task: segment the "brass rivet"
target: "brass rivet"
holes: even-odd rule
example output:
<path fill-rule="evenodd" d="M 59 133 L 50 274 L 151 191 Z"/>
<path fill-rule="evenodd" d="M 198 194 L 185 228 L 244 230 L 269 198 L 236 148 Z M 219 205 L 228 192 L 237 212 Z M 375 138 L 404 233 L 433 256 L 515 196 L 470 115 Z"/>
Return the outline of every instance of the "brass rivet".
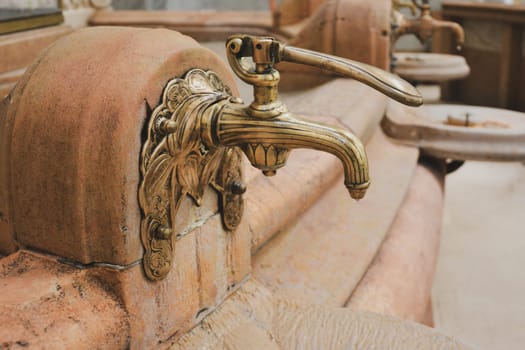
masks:
<path fill-rule="evenodd" d="M 172 235 L 172 229 L 166 226 L 160 225 L 156 228 L 155 232 L 155 236 L 159 239 L 170 239 Z"/>
<path fill-rule="evenodd" d="M 236 195 L 241 195 L 245 193 L 247 189 L 247 187 L 243 184 L 239 182 L 233 182 L 231 185 L 231 192 Z"/>
<path fill-rule="evenodd" d="M 167 121 L 166 121 L 163 127 L 164 131 L 166 134 L 170 134 L 175 132 L 177 128 L 177 124 L 175 121 L 169 120 Z"/>

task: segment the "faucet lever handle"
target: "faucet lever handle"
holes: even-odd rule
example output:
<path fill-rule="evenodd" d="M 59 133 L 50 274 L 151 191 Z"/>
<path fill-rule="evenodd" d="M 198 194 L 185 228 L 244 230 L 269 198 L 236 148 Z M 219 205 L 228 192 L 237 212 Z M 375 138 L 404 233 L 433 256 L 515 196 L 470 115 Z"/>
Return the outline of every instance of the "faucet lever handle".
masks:
<path fill-rule="evenodd" d="M 359 62 L 331 55 L 289 46 L 284 46 L 281 55 L 283 61 L 288 61 L 316 67 L 333 73 L 336 75 L 355 79 L 371 87 L 401 103 L 411 106 L 420 106 L 423 102 L 423 98 L 417 89 L 412 85 L 403 79 L 396 75 L 379 68 Z"/>
<path fill-rule="evenodd" d="M 233 35 L 227 42 L 228 59 L 235 73 L 244 81 L 257 87 L 276 88 L 279 80 L 279 73 L 273 67 L 276 62 L 285 61 L 312 66 L 331 72 L 336 75 L 355 79 L 375 89 L 401 103 L 412 106 L 420 106 L 423 102 L 423 98 L 416 88 L 398 76 L 376 67 L 355 61 L 310 50 L 295 47 L 283 44 L 273 38 L 244 35 Z M 251 57 L 255 65 L 249 70 L 241 61 L 243 57 Z"/>
<path fill-rule="evenodd" d="M 419 7 L 415 0 L 406 1 L 400 0 L 394 0 L 393 2 L 393 6 L 395 10 L 399 10 L 402 8 L 409 8 L 412 15 L 415 16 Z"/>

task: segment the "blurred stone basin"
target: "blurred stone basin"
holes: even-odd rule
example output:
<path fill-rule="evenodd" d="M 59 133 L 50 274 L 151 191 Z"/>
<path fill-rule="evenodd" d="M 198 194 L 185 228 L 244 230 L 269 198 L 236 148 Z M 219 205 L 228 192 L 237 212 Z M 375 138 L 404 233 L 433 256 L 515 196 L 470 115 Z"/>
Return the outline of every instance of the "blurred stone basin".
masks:
<path fill-rule="evenodd" d="M 388 136 L 400 142 L 418 147 L 428 154 L 439 158 L 461 160 L 498 161 L 525 161 L 525 117 L 524 113 L 501 109 L 460 105 L 453 105 L 441 104 L 424 106 L 418 110 L 404 107 L 392 101 L 381 123 L 383 129 Z"/>

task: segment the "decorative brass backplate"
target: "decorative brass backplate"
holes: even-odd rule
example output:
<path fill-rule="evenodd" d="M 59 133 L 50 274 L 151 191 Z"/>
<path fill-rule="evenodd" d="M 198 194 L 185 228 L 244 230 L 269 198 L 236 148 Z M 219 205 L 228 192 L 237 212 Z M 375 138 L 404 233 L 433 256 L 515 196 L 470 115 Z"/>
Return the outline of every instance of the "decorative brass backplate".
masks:
<path fill-rule="evenodd" d="M 147 277 L 152 280 L 162 280 L 171 269 L 176 234 L 173 230 L 178 210 L 183 198 L 187 195 L 191 197 L 196 205 L 200 205 L 206 186 L 211 185 L 219 194 L 221 212 L 225 229 L 232 231 L 239 224 L 243 210 L 242 194 L 245 189 L 242 183 L 241 152 L 237 147 L 227 147 L 208 145 L 203 142 L 201 136 L 201 123 L 203 118 L 215 113 L 226 104 L 238 102 L 231 95 L 231 91 L 214 72 L 194 69 L 187 72 L 183 78 L 175 78 L 168 83 L 164 90 L 161 103 L 154 109 L 147 128 L 147 139 L 143 146 L 140 163 L 142 178 L 139 189 L 139 201 L 143 216 L 141 226 L 141 238 L 145 251 L 143 261 L 144 270 Z"/>

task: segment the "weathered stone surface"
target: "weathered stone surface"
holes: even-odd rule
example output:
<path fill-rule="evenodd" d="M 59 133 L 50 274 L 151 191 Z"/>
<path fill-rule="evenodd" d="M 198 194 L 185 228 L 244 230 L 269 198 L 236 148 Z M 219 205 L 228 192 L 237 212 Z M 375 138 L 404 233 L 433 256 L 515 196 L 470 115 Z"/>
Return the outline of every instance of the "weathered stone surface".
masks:
<path fill-rule="evenodd" d="M 0 36 L 0 52 L 2 52 L 0 59 L 0 72 L 4 73 L 24 68 L 31 64 L 44 49 L 61 37 L 71 33 L 71 29 L 65 26 L 54 26 L 52 27 L 37 29 Z"/>
<path fill-rule="evenodd" d="M 142 248 L 139 237 L 140 212 L 137 199 L 139 156 L 141 148 L 143 128 L 149 109 L 157 105 L 163 89 L 168 80 L 185 72 L 196 65 L 204 69 L 213 69 L 235 90 L 231 75 L 217 57 L 190 38 L 168 30 L 99 27 L 79 31 L 59 41 L 35 62 L 6 102 L 7 114 L 0 127 L 4 136 L 0 168 L 5 169 L 0 178 L 0 188 L 10 196 L 9 208 L 0 210 L 8 214 L 9 227 L 0 231 L 1 241 L 14 240 L 20 245 L 45 251 L 84 263 L 103 262 L 114 264 L 129 264 L 141 258 Z M 13 249 L 0 247 L 0 251 L 9 252 Z"/>
<path fill-rule="evenodd" d="M 435 330 L 418 324 L 382 315 L 366 312 L 357 312 L 350 309 L 303 304 L 277 297 L 255 281 L 250 281 L 241 288 L 238 293 L 228 300 L 214 313 L 195 328 L 169 347 L 174 350 L 197 349 L 276 349 L 391 349 L 395 350 L 426 349 L 471 349 L 454 338 L 441 334 Z"/>
<path fill-rule="evenodd" d="M 302 25 L 300 32 L 287 42 L 291 45 L 355 60 L 389 70 L 390 24 L 391 0 L 376 0 L 372 1 L 352 0 L 326 0 Z M 322 81 L 324 76 L 320 70 L 314 68 L 282 62 L 277 66 L 293 78 L 283 76 L 283 82 L 290 87 L 299 87 L 299 83 L 294 83 L 294 79 L 301 79 L 301 84 L 307 83 L 311 84 Z"/>
<path fill-rule="evenodd" d="M 305 1 L 289 0 L 283 0 L 279 5 L 274 14 L 275 19 L 280 26 L 293 25 L 310 16 L 321 6 L 324 0 L 309 0 Z"/>
<path fill-rule="evenodd" d="M 24 251 L 20 251 L 0 260 L 0 330 L 0 349 L 19 349 L 23 348 L 38 349 L 123 349 L 129 346 L 129 334 L 128 316 L 116 296 L 107 290 L 107 286 L 92 276 L 89 271 L 62 264 L 51 258 Z"/>
<path fill-rule="evenodd" d="M 366 310 L 427 324 L 432 325 L 431 308 L 431 294 L 439 247 L 444 196 L 443 190 L 445 174 L 444 163 L 435 159 L 432 163 L 421 163 L 416 169 L 411 180 L 411 185 L 396 217 L 380 249 L 345 306 L 358 310 Z"/>
<path fill-rule="evenodd" d="M 368 145 L 367 150 L 371 166 L 370 170 L 373 184 L 364 199 L 358 202 L 352 201 L 339 181 L 334 182 L 331 188 L 325 188 L 323 195 L 300 219 L 282 231 L 266 244 L 254 257 L 254 276 L 276 294 L 314 304 L 341 306 L 345 303 L 373 260 L 383 241 L 403 199 L 408 188 L 416 164 L 418 153 L 416 149 L 393 144 L 378 130 Z"/>
<path fill-rule="evenodd" d="M 177 338 L 197 324 L 220 304 L 230 293 L 234 292 L 250 272 L 250 240 L 241 231 L 234 234 L 223 231 L 220 215 L 214 215 L 202 225 L 196 228 L 175 243 L 173 267 L 164 280 L 153 282 L 145 278 L 141 264 L 137 264 L 121 271 L 108 268 L 98 268 L 92 273 L 121 298 L 123 304 L 129 315 L 134 315 L 129 319 L 130 335 L 130 348 L 135 349 L 151 348 Z"/>
<path fill-rule="evenodd" d="M 89 20 L 90 25 L 95 26 L 109 26 L 158 27 L 173 29 L 190 36 L 200 41 L 220 40 L 224 41 L 231 35 L 239 33 L 249 33 L 255 35 L 266 35 L 271 31 L 272 23 L 271 13 L 264 11 L 159 11 L 122 10 L 118 11 L 97 11 Z"/>

